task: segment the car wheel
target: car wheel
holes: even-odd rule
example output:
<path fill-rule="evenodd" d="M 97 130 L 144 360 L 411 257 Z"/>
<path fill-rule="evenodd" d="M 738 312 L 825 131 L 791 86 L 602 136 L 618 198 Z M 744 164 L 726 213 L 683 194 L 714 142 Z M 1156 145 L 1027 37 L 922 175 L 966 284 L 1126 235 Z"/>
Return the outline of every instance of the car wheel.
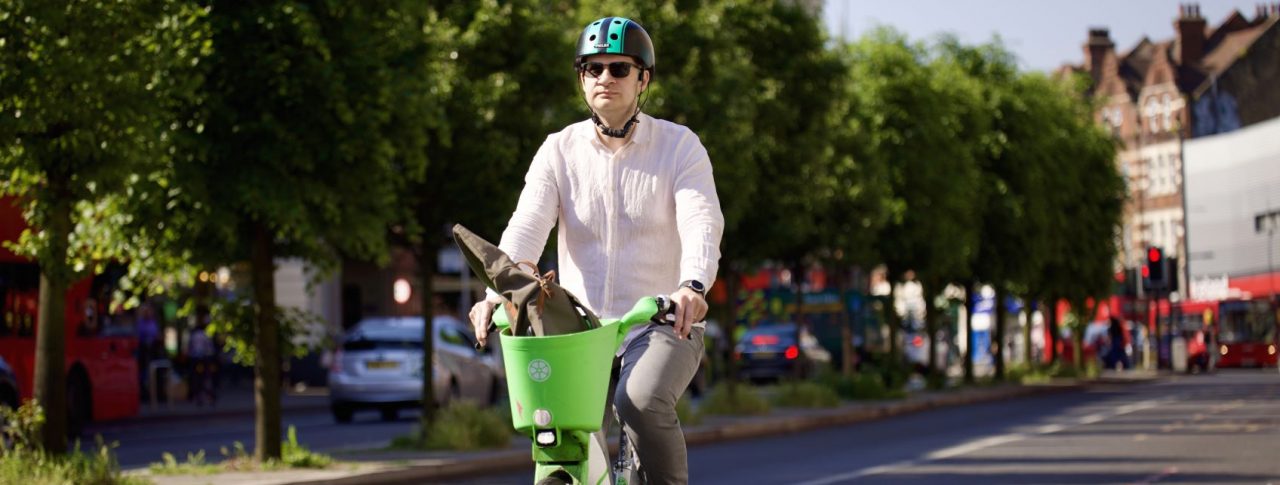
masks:
<path fill-rule="evenodd" d="M 331 405 L 331 411 L 336 422 L 345 424 L 353 422 L 354 409 L 350 404 L 339 402 L 333 402 Z"/>
<path fill-rule="evenodd" d="M 494 377 L 491 382 L 488 403 L 491 406 L 496 406 L 499 402 L 502 390 L 498 377 Z"/>

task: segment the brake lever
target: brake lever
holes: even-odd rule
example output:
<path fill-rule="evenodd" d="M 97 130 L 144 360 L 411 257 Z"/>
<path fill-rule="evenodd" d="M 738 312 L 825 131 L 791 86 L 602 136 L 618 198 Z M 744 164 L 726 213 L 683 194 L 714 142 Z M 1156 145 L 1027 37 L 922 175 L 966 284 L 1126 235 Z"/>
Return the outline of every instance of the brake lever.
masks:
<path fill-rule="evenodd" d="M 667 295 L 659 295 L 655 297 L 657 305 L 658 311 L 650 321 L 662 325 L 674 325 L 676 318 L 676 304 Z"/>
<path fill-rule="evenodd" d="M 485 333 L 486 339 L 494 333 L 497 329 L 497 325 L 491 320 L 486 328 Z M 481 344 L 478 339 L 474 344 L 475 350 L 479 351 L 484 349 L 487 345 Z"/>

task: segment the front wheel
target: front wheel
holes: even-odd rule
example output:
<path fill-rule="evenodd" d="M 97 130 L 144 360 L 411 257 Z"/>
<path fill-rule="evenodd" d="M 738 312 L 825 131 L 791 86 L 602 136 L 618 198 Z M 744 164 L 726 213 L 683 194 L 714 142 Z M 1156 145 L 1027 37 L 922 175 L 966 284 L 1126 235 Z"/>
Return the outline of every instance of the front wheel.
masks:
<path fill-rule="evenodd" d="M 573 483 L 573 478 L 567 474 L 564 470 L 558 470 L 538 481 L 536 485 L 569 485 Z"/>

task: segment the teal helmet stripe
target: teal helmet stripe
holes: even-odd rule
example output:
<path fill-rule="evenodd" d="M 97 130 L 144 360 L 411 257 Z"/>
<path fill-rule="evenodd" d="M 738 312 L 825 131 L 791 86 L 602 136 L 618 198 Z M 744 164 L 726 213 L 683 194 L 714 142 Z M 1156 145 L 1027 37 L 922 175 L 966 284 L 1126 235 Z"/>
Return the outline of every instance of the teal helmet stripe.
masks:
<path fill-rule="evenodd" d="M 626 27 L 631 21 L 625 18 L 613 17 L 607 23 L 608 31 L 604 38 L 607 40 L 609 46 L 606 52 L 616 54 L 624 53 L 624 47 Z"/>

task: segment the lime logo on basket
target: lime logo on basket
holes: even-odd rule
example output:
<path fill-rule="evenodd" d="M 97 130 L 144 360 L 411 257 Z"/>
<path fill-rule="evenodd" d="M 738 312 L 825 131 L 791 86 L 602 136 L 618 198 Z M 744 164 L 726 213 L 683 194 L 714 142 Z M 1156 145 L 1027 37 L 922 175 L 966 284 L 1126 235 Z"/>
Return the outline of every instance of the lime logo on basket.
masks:
<path fill-rule="evenodd" d="M 545 360 L 539 359 L 535 359 L 528 364 L 528 373 L 531 379 L 536 382 L 544 382 L 551 376 L 551 366 Z"/>

